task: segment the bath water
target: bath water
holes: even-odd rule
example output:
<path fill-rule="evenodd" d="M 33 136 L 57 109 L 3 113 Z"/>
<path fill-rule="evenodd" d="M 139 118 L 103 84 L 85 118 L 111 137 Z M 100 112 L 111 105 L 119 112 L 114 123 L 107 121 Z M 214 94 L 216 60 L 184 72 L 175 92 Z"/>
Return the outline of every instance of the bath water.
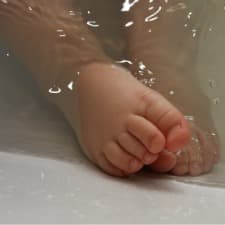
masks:
<path fill-rule="evenodd" d="M 225 146 L 225 122 L 224 118 L 225 112 L 225 94 L 224 90 L 225 82 L 225 65 L 224 61 L 225 55 L 225 30 L 224 26 L 225 16 L 225 2 L 222 0 L 205 0 L 173 1 L 173 5 L 170 0 L 158 1 L 157 7 L 153 7 L 156 0 L 149 0 L 149 14 L 142 23 L 154 24 L 148 28 L 149 38 L 154 37 L 154 25 L 160 18 L 162 12 L 164 12 L 164 16 L 172 17 L 180 16 L 181 11 L 185 16 L 184 23 L 179 23 L 167 30 L 169 35 L 165 38 L 169 44 L 167 48 L 163 48 L 165 55 L 169 55 L 172 60 L 172 68 L 181 68 L 192 78 L 194 76 L 196 84 L 208 98 L 211 102 L 209 110 L 212 112 L 212 120 L 214 121 L 216 129 L 212 131 L 211 135 L 219 135 L 221 142 L 221 158 L 220 162 L 211 173 L 198 177 L 179 177 L 171 176 L 172 179 L 182 182 L 194 183 L 204 185 L 225 187 L 225 159 L 223 154 Z M 127 67 L 134 63 L 126 55 L 126 51 L 127 43 L 124 30 L 130 29 L 135 25 L 133 21 L 120 19 L 140 1 L 136 0 L 115 1 L 111 0 L 80 0 L 81 11 L 88 27 L 96 34 L 104 49 L 117 63 Z M 154 73 L 154 64 L 150 67 L 146 67 L 145 62 L 141 61 L 137 63 L 139 67 L 138 73 L 142 79 L 139 80 L 153 89 L 158 78 Z M 0 52 L 0 65 L 4 63 L 10 64 L 11 53 L 2 45 Z M 32 103 L 33 111 L 38 108 L 38 104 L 34 104 L 34 99 L 29 97 L 23 101 L 24 106 L 28 106 Z M 13 82 L 11 78 L 4 77 L 0 75 L 2 91 L 7 91 L 4 87 L 3 82 Z M 2 116 L 7 116 L 7 100 L 3 99 L 4 93 L 1 98 L 5 104 L 1 103 L 4 108 L 1 113 Z M 15 88 L 19 92 L 27 88 L 29 82 L 25 82 L 19 87 L 14 83 Z M 50 94 L 60 94 L 62 90 L 57 87 L 52 87 L 49 91 Z M 176 90 L 169 90 L 167 98 L 171 98 L 179 94 Z M 66 34 L 58 27 L 55 33 L 63 38 Z M 184 101 L 191 101 L 199 96 L 189 95 Z M 67 87 L 72 90 L 76 89 L 76 85 L 72 81 Z M 182 45 L 182 41 L 183 37 L 188 35 L 186 45 Z M 166 74 L 164 79 L 159 79 L 160 83 L 167 82 Z M 72 9 L 67 12 L 72 16 L 76 13 Z M 192 115 L 188 114 L 186 116 L 189 120 L 193 120 Z M 187 83 L 178 84 L 185 87 Z M 12 66 L 15 65 L 13 56 Z M 143 75 L 147 70 L 147 77 Z M 194 48 L 196 55 L 192 54 Z M 201 105 L 204 102 L 196 102 Z M 157 47 L 161 50 L 161 46 L 155 46 Z M 15 77 L 17 76 L 15 70 Z M 16 103 L 14 110 L 16 110 Z"/>

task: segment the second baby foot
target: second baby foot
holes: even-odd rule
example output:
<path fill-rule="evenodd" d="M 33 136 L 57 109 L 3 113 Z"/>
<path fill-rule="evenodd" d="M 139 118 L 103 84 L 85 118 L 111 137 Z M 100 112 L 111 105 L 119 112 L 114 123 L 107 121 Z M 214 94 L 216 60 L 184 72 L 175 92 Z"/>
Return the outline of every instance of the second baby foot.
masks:
<path fill-rule="evenodd" d="M 112 175 L 119 176 L 126 176 L 134 173 L 142 169 L 144 165 L 151 165 L 158 157 L 160 152 L 166 147 L 169 151 L 174 152 L 186 145 L 189 140 L 189 126 L 183 115 L 171 104 L 157 92 L 146 87 L 135 79 L 128 71 L 115 65 L 95 63 L 82 67 L 79 78 L 74 92 L 69 92 L 63 96 L 63 94 L 56 100 L 57 104 L 64 113 L 75 131 L 82 147 L 87 156 L 104 171 Z"/>
<path fill-rule="evenodd" d="M 156 162 L 151 165 L 151 168 L 160 172 L 167 172 L 172 170 L 172 173 L 176 175 L 199 175 L 210 171 L 218 160 L 219 156 L 219 147 L 214 124 L 211 114 L 210 103 L 209 99 L 201 90 L 197 76 L 198 50 L 206 20 L 204 12 L 205 7 L 209 7 L 207 1 L 184 1 L 185 9 L 173 10 L 181 3 L 177 0 L 171 1 L 155 1 L 141 0 L 135 5 L 125 17 L 126 21 L 132 21 L 132 26 L 126 28 L 128 44 L 127 52 L 128 57 L 131 62 L 130 70 L 140 81 L 161 94 L 177 107 L 183 113 L 187 116 L 191 130 L 191 138 L 189 144 L 183 148 L 175 155 L 168 152 L 162 152 Z M 193 27 L 198 23 L 199 28 L 196 36 L 185 27 L 185 23 L 189 27 Z M 186 7 L 193 15 L 187 24 L 187 14 Z"/>

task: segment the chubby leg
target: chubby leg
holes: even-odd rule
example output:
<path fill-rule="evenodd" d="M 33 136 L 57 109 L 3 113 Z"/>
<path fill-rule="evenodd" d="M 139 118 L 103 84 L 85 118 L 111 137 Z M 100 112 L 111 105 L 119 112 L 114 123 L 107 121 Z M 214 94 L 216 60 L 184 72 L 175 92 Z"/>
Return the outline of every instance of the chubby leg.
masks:
<path fill-rule="evenodd" d="M 207 21 L 207 15 L 210 11 L 209 1 L 165 1 L 161 0 L 153 1 L 143 0 L 137 2 L 126 15 L 126 22 L 132 21 L 133 25 L 127 28 L 129 46 L 128 49 L 128 55 L 133 64 L 131 65 L 130 69 L 141 82 L 158 91 L 183 112 L 189 120 L 192 131 L 192 138 L 188 146 L 187 146 L 176 155 L 176 164 L 171 173 L 178 175 L 190 174 L 195 176 L 209 171 L 217 161 L 219 156 L 219 148 L 215 130 L 210 111 L 210 101 L 201 91 L 197 80 L 195 66 L 196 66 L 198 45 L 199 41 L 202 37 L 202 29 L 204 29 L 204 21 Z M 165 161 L 165 155 L 151 167 L 156 170 L 165 172 L 171 170 L 171 164 L 166 166 L 162 171 L 162 165 Z M 171 162 L 172 155 L 168 158 Z"/>
<path fill-rule="evenodd" d="M 75 79 L 80 66 L 94 62 L 107 62 L 111 61 L 104 53 L 94 35 L 90 35 L 90 31 L 84 25 L 80 10 L 76 6 L 76 0 L 56 0 L 52 2 L 45 0 L 38 1 L 34 0 L 27 1 L 25 0 L 8 0 L 0 2 L 0 25 L 2 38 L 9 45 L 11 49 L 31 71 L 43 92 L 48 95 L 49 88 L 56 85 L 63 80 Z"/>

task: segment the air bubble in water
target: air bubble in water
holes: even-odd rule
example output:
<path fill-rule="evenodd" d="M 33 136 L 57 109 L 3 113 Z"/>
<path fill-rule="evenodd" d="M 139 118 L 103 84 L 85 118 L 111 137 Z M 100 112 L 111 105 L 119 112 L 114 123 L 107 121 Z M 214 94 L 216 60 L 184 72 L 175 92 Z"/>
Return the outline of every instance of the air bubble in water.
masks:
<path fill-rule="evenodd" d="M 194 121 L 195 120 L 193 116 L 185 115 L 187 116 L 184 116 L 186 120 L 190 121 Z"/>
<path fill-rule="evenodd" d="M 133 0 L 131 3 L 130 0 L 125 0 L 123 4 L 123 6 L 121 10 L 123 12 L 129 12 L 132 7 L 137 3 L 140 1 L 138 0 Z"/>
<path fill-rule="evenodd" d="M 75 89 L 74 88 L 74 81 L 72 81 L 68 84 L 68 88 L 71 90 Z"/>
<path fill-rule="evenodd" d="M 197 143 L 199 143 L 199 140 L 197 138 L 193 137 L 191 138 L 192 140 L 193 141 Z"/>
<path fill-rule="evenodd" d="M 132 21 L 127 22 L 124 26 L 126 27 L 129 27 L 133 25 L 135 23 Z"/>
<path fill-rule="evenodd" d="M 64 30 L 62 29 L 57 29 L 56 32 L 59 33 L 59 37 L 63 37 L 62 38 L 67 36 L 64 32 Z"/>
<path fill-rule="evenodd" d="M 126 63 L 130 65 L 134 64 L 132 62 L 132 61 L 124 59 L 122 60 L 116 61 L 116 63 L 121 64 L 126 64 Z"/>
<path fill-rule="evenodd" d="M 51 88 L 50 87 L 49 92 L 51 94 L 60 94 L 62 92 L 61 88 L 55 86 Z"/>
<path fill-rule="evenodd" d="M 193 12 L 189 12 L 187 16 L 188 19 L 191 19 L 192 13 Z"/>
<path fill-rule="evenodd" d="M 140 70 L 145 70 L 146 69 L 146 65 L 141 61 L 140 63 L 139 61 L 139 66 Z"/>
<path fill-rule="evenodd" d="M 213 99 L 213 104 L 216 105 L 220 104 L 220 102 L 221 102 L 219 97 L 217 97 Z"/>
<path fill-rule="evenodd" d="M 169 93 L 170 95 L 174 95 L 175 93 L 172 89 Z"/>
<path fill-rule="evenodd" d="M 209 86 L 212 88 L 216 88 L 217 86 L 216 81 L 214 80 L 209 80 Z"/>
<path fill-rule="evenodd" d="M 87 21 L 87 25 L 95 28 L 100 26 L 99 23 L 98 25 L 96 21 Z"/>
<path fill-rule="evenodd" d="M 197 30 L 196 29 L 192 29 L 192 34 L 193 38 L 195 38 L 197 33 Z"/>
<path fill-rule="evenodd" d="M 74 16 L 76 15 L 74 11 L 72 10 L 70 10 L 69 13 L 69 15 Z"/>

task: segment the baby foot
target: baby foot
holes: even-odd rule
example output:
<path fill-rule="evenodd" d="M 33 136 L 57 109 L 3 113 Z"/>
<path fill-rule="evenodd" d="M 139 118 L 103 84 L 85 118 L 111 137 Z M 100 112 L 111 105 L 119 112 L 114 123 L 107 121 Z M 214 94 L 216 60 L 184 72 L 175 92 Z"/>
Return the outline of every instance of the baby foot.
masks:
<path fill-rule="evenodd" d="M 218 161 L 219 159 L 219 142 L 210 110 L 210 101 L 201 91 L 194 80 L 190 76 L 186 76 L 183 72 L 173 71 L 168 68 L 162 72 L 162 75 L 166 71 L 170 76 L 169 82 L 164 82 L 165 77 L 158 75 L 157 77 L 158 81 L 151 87 L 153 88 L 167 98 L 168 101 L 173 103 L 182 113 L 184 113 L 191 129 L 191 138 L 189 144 L 184 148 L 183 148 L 174 155 L 170 153 L 165 154 L 165 151 L 151 166 L 152 169 L 158 172 L 167 172 L 171 171 L 174 175 L 183 175 L 187 174 L 195 176 L 209 172 Z"/>
<path fill-rule="evenodd" d="M 111 175 L 120 176 L 126 176 L 134 173 L 142 169 L 144 165 L 148 165 L 152 163 L 157 159 L 159 154 L 166 146 L 169 151 L 174 152 L 186 145 L 189 140 L 189 127 L 183 115 L 171 104 L 157 92 L 146 87 L 139 82 L 126 70 L 117 66 L 108 64 L 99 64 L 95 63 L 83 67 L 76 85 L 75 91 L 60 95 L 56 103 L 63 112 L 76 132 L 79 141 L 87 156 L 102 169 Z"/>
<path fill-rule="evenodd" d="M 173 72 L 174 80 L 172 78 L 170 85 L 166 88 L 161 85 L 161 89 L 158 85 L 158 89 L 160 89 L 166 96 L 166 92 L 169 93 L 168 89 L 172 88 L 174 90 L 174 96 L 168 95 L 167 93 L 167 98 L 177 106 L 181 111 L 187 115 L 186 119 L 188 120 L 191 128 L 191 132 L 192 136 L 190 141 L 188 145 L 184 148 L 177 152 L 176 157 L 177 161 L 175 166 L 171 172 L 175 175 L 183 175 L 187 174 L 195 176 L 209 172 L 219 160 L 220 156 L 220 149 L 219 140 L 211 113 L 211 102 L 209 98 L 203 94 L 197 82 L 197 75 L 196 78 L 189 76 L 185 73 L 180 73 L 181 79 L 175 78 L 178 76 L 177 72 Z M 195 77 L 195 71 L 188 71 L 194 75 Z M 184 101 L 184 99 L 188 99 L 188 101 Z M 178 87 L 182 87 L 182 89 Z"/>
<path fill-rule="evenodd" d="M 189 76 L 182 71 L 180 72 L 167 68 L 166 70 L 163 66 L 157 70 L 156 82 L 150 87 L 162 94 L 170 102 L 179 109 L 182 113 L 186 115 L 186 118 L 191 128 L 191 138 L 189 144 L 183 149 L 177 152 L 176 157 L 170 153 L 165 154 L 165 151 L 151 166 L 152 169 L 159 172 L 169 172 L 173 167 L 172 173 L 176 175 L 183 175 L 188 174 L 194 176 L 209 172 L 218 161 L 219 161 L 220 155 L 219 141 L 213 120 L 211 115 L 210 104 L 210 100 L 201 91 L 197 84 L 197 80 L 194 81 L 193 77 Z M 165 82 L 165 78 L 161 75 L 168 72 L 169 80 Z M 141 81 L 149 80 L 149 74 L 139 79 Z M 146 62 L 145 60 L 145 65 L 149 65 Z M 132 69 L 130 70 L 134 71 L 136 70 Z"/>

